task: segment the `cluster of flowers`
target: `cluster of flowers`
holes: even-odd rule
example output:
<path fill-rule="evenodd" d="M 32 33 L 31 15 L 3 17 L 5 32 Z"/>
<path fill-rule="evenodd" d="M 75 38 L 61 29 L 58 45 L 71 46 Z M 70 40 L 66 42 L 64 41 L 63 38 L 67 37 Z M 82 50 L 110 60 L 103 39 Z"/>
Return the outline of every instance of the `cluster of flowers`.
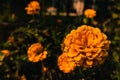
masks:
<path fill-rule="evenodd" d="M 37 1 L 32 1 L 27 5 L 29 6 L 24 9 L 28 12 L 26 13 L 30 15 L 36 14 L 39 14 L 40 8 L 41 10 L 40 3 Z M 86 9 L 84 13 L 84 15 L 88 18 L 92 18 L 96 16 L 96 11 L 93 9 Z M 51 11 L 56 12 L 56 8 L 52 7 L 50 7 L 49 9 L 48 7 L 48 12 L 53 12 Z"/>
<path fill-rule="evenodd" d="M 77 67 L 75 66 L 81 66 L 85 68 L 90 68 L 96 65 L 101 64 L 103 63 L 108 55 L 107 49 L 108 51 L 110 43 L 110 42 L 111 41 L 107 40 L 107 36 L 103 33 L 101 32 L 99 28 L 95 28 L 91 26 L 83 25 L 75 29 L 70 32 L 65 38 L 62 44 L 62 48 L 63 52 L 58 58 L 58 63 L 59 69 L 63 71 L 64 73 L 68 73 L 72 71 Z M 48 52 L 44 49 L 41 43 L 34 43 L 29 47 L 27 52 L 28 56 L 28 60 L 32 62 L 38 62 L 44 60 L 47 56 Z M 26 11 L 27 9 L 27 14 L 31 15 L 36 14 L 38 14 L 41 8 L 39 2 L 35 1 L 31 1 L 25 9 Z M 96 11 L 93 9 L 86 9 L 84 13 L 84 15 L 88 18 L 92 18 L 96 16 Z"/>
<path fill-rule="evenodd" d="M 108 55 L 107 49 L 108 51 L 110 43 L 110 42 L 111 41 L 107 40 L 107 36 L 103 33 L 101 32 L 99 28 L 95 28 L 91 26 L 83 25 L 79 27 L 76 30 L 72 30 L 65 38 L 63 42 L 62 47 L 63 52 L 58 58 L 58 65 L 60 69 L 61 70 L 65 73 L 68 73 L 72 71 L 77 67 L 75 66 L 80 66 L 86 68 L 90 68 L 96 65 L 101 64 L 105 61 L 105 59 Z"/>
<path fill-rule="evenodd" d="M 31 15 L 34 14 L 39 14 L 39 12 L 41 8 L 40 7 L 40 3 L 36 1 L 32 1 L 27 5 L 29 6 L 24 9 L 27 10 L 27 14 Z"/>
<path fill-rule="evenodd" d="M 31 62 L 38 62 L 44 60 L 47 56 L 48 52 L 47 51 L 43 49 L 43 47 L 41 43 L 35 43 L 33 44 L 29 47 L 27 52 L 28 56 L 28 60 Z M 0 52 L 3 56 L 4 55 L 2 59 L 3 59 L 8 56 L 10 55 L 10 51 L 6 49 L 2 50 Z"/>

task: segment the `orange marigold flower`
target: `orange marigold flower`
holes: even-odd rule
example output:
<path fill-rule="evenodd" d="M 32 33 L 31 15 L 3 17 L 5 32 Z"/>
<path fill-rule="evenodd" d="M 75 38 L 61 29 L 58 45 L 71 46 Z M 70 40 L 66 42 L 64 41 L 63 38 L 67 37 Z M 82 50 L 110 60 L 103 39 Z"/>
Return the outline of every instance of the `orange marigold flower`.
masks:
<path fill-rule="evenodd" d="M 96 16 L 96 11 L 93 9 L 86 9 L 84 13 L 84 15 L 88 18 L 92 18 Z"/>
<path fill-rule="evenodd" d="M 0 52 L 4 54 L 6 57 L 10 55 L 10 51 L 5 49 L 3 50 L 0 51 Z"/>
<path fill-rule="evenodd" d="M 10 55 L 10 51 L 6 49 L 2 50 L 0 52 L 4 54 L 6 57 Z"/>
<path fill-rule="evenodd" d="M 35 43 L 33 44 L 29 47 L 27 52 L 28 54 L 28 60 L 32 62 L 38 62 L 43 60 L 47 57 L 47 53 L 48 54 L 46 50 L 43 50 L 43 46 L 39 43 Z"/>
<path fill-rule="evenodd" d="M 58 57 L 58 65 L 59 69 L 65 73 L 68 73 L 74 70 L 76 66 L 76 65 L 72 60 L 71 62 L 71 58 L 68 57 L 66 53 L 64 53 Z"/>
<path fill-rule="evenodd" d="M 27 10 L 27 14 L 31 15 L 36 14 L 38 14 L 41 8 L 40 9 L 40 5 L 39 2 L 35 1 L 31 1 L 28 5 L 29 6 L 24 9 Z"/>
<path fill-rule="evenodd" d="M 105 60 L 105 59 L 108 55 L 107 49 L 108 51 L 110 43 L 110 42 L 111 41 L 107 40 L 107 36 L 102 32 L 101 32 L 99 28 L 95 28 L 91 26 L 83 25 L 79 27 L 75 30 L 72 30 L 65 38 L 63 42 L 62 47 L 63 52 L 65 52 L 70 59 L 71 57 L 72 61 L 74 61 L 77 65 L 78 66 L 82 66 L 88 68 L 98 64 L 102 64 Z M 63 58 L 62 62 L 64 60 Z"/>

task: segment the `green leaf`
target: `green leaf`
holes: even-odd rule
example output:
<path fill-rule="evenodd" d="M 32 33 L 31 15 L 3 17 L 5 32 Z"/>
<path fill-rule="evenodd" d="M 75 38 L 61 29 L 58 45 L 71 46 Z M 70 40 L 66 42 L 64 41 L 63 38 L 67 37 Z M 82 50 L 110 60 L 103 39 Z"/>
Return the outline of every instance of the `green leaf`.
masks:
<path fill-rule="evenodd" d="M 119 54 L 116 52 L 114 52 L 113 55 L 114 61 L 119 62 Z"/>
<path fill-rule="evenodd" d="M 114 13 L 112 15 L 113 20 L 114 19 L 118 18 L 118 14 Z"/>

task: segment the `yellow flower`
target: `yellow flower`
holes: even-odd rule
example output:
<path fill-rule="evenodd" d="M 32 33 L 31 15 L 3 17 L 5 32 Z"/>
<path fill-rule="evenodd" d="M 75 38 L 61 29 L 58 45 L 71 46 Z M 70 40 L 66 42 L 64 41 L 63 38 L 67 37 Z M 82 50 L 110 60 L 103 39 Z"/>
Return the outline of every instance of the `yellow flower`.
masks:
<path fill-rule="evenodd" d="M 99 28 L 95 28 L 91 26 L 83 25 L 79 27 L 75 30 L 72 30 L 65 38 L 63 42 L 62 47 L 63 52 L 67 54 L 67 57 L 71 58 L 73 62 L 74 62 L 78 65 L 76 66 L 82 66 L 88 68 L 96 65 L 101 64 L 105 61 L 105 59 L 108 55 L 107 49 L 108 51 L 110 43 L 110 42 L 111 41 L 107 40 L 107 36 L 102 32 L 101 31 Z"/>
<path fill-rule="evenodd" d="M 40 5 L 39 2 L 35 1 L 31 1 L 28 5 L 29 6 L 24 9 L 27 10 L 27 14 L 31 15 L 36 14 L 38 14 L 41 8 L 40 9 Z"/>
<path fill-rule="evenodd" d="M 58 65 L 59 69 L 65 73 L 68 73 L 74 70 L 76 66 L 76 65 L 72 60 L 71 62 L 71 58 L 68 58 L 66 53 L 64 53 L 58 57 Z"/>
<path fill-rule="evenodd" d="M 47 57 L 47 53 L 48 54 L 46 50 L 43 50 L 43 46 L 39 43 L 35 43 L 33 44 L 29 47 L 27 52 L 28 54 L 28 60 L 32 62 L 38 62 L 43 60 Z"/>
<path fill-rule="evenodd" d="M 6 57 L 10 55 L 10 51 L 5 49 L 3 50 L 0 51 L 0 52 L 4 54 Z"/>
<path fill-rule="evenodd" d="M 84 13 L 84 15 L 88 18 L 92 18 L 96 16 L 96 11 L 93 9 L 86 9 Z"/>

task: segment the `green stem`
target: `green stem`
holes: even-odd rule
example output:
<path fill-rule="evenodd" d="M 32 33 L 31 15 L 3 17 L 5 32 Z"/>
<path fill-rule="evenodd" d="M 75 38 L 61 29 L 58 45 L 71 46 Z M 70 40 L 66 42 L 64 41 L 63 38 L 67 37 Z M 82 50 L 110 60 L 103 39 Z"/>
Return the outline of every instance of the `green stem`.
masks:
<path fill-rule="evenodd" d="M 80 74 L 84 77 L 85 77 L 85 76 L 80 68 L 78 66 L 78 70 Z"/>
<path fill-rule="evenodd" d="M 43 71 L 43 69 L 44 65 L 42 61 L 41 60 L 42 72 L 42 76 L 40 80 L 46 80 L 44 79 L 45 73 Z"/>

